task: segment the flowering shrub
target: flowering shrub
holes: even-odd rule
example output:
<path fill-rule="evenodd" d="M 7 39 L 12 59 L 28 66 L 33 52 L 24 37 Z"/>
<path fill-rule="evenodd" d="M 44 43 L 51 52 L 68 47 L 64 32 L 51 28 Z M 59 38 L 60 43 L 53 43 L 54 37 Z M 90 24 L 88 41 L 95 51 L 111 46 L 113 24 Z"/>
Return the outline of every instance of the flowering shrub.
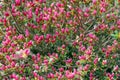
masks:
<path fill-rule="evenodd" d="M 0 48 L 0 80 L 46 80 L 103 80 L 119 80 L 120 72 L 119 66 L 120 52 L 120 14 L 119 10 L 120 6 L 120 0 L 2 0 L 0 7 L 0 32 L 1 36 L 0 41 L 1 41 Z"/>

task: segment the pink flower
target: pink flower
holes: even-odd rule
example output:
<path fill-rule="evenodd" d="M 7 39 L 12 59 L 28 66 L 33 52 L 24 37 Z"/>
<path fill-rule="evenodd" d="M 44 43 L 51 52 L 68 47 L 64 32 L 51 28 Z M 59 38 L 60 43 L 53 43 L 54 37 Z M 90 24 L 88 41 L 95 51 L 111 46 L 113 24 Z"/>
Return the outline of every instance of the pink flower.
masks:
<path fill-rule="evenodd" d="M 9 52 L 13 52 L 14 51 L 12 47 L 11 46 L 8 50 Z"/>
<path fill-rule="evenodd" d="M 59 71 L 62 72 L 64 71 L 64 68 L 59 68 Z"/>
<path fill-rule="evenodd" d="M 15 63 L 16 64 L 13 60 L 11 63 L 12 68 L 13 67 L 15 67 Z"/>
<path fill-rule="evenodd" d="M 35 13 L 38 17 L 39 12 L 39 8 L 37 7 L 35 10 Z"/>
<path fill-rule="evenodd" d="M 84 52 L 88 55 L 91 55 L 92 53 L 93 52 L 89 49 Z"/>
<path fill-rule="evenodd" d="M 65 61 L 68 65 L 69 64 L 72 63 L 72 59 L 71 58 Z"/>
<path fill-rule="evenodd" d="M 30 49 L 26 49 L 24 50 L 20 49 L 22 50 L 16 52 L 15 56 L 21 58 L 27 58 L 30 53 Z"/>
<path fill-rule="evenodd" d="M 54 74 L 52 73 L 50 73 L 50 77 L 53 78 L 54 78 Z"/>
<path fill-rule="evenodd" d="M 89 17 L 89 14 L 85 12 L 84 15 L 85 17 Z"/>
<path fill-rule="evenodd" d="M 41 75 L 40 77 L 39 75 L 38 80 L 44 80 L 44 79 Z"/>
<path fill-rule="evenodd" d="M 25 32 L 25 36 L 28 37 L 30 36 L 30 33 L 28 29 L 26 29 Z"/>
<path fill-rule="evenodd" d="M 106 17 L 109 18 L 110 18 L 110 14 L 107 14 Z"/>
<path fill-rule="evenodd" d="M 95 10 L 91 13 L 94 15 L 98 14 L 97 13 L 97 11 Z"/>
<path fill-rule="evenodd" d="M 118 25 L 118 29 L 120 29 L 120 25 Z"/>
<path fill-rule="evenodd" d="M 6 12 L 3 14 L 7 17 L 10 15 L 8 14 L 10 13 Z"/>
<path fill-rule="evenodd" d="M 30 53 L 30 49 L 25 49 L 24 51 L 26 55 L 29 55 Z"/>
<path fill-rule="evenodd" d="M 26 77 L 24 75 L 21 80 L 26 80 Z"/>
<path fill-rule="evenodd" d="M 120 25 L 120 18 L 118 21 L 117 19 L 117 24 Z"/>
<path fill-rule="evenodd" d="M 27 17 L 28 15 L 28 19 L 31 19 L 33 16 L 32 12 L 32 8 L 28 10 L 30 11 L 26 12 L 28 13 Z"/>
<path fill-rule="evenodd" d="M 19 80 L 19 78 L 14 72 L 11 76 L 11 78 L 16 79 L 14 80 Z"/>
<path fill-rule="evenodd" d="M 97 64 L 98 60 L 98 58 L 97 56 L 94 60 L 94 64 Z"/>
<path fill-rule="evenodd" d="M 27 43 L 29 48 L 30 47 L 33 45 L 33 41 L 31 40 Z"/>
<path fill-rule="evenodd" d="M 43 17 L 43 20 L 48 21 L 50 19 L 50 15 L 45 15 L 47 16 Z"/>
<path fill-rule="evenodd" d="M 108 76 L 110 80 L 113 80 L 114 78 L 114 73 L 110 74 L 111 73 L 107 73 L 107 77 Z"/>
<path fill-rule="evenodd" d="M 118 71 L 119 67 L 118 65 L 114 67 L 114 71 Z"/>
<path fill-rule="evenodd" d="M 2 5 L 0 5 L 0 9 L 2 9 Z"/>
<path fill-rule="evenodd" d="M 42 29 L 42 31 L 46 31 L 47 27 L 47 25 L 45 24 L 43 24 Z"/>
<path fill-rule="evenodd" d="M 88 36 L 93 39 L 97 39 L 96 38 L 95 34 L 91 33 L 89 33 Z"/>
<path fill-rule="evenodd" d="M 68 79 L 72 79 L 76 76 L 75 75 L 74 73 L 71 73 L 68 71 L 67 70 L 65 74 Z"/>
<path fill-rule="evenodd" d="M 15 0 L 16 7 L 17 5 L 18 7 L 21 3 L 21 0 Z"/>
<path fill-rule="evenodd" d="M 50 62 L 46 59 L 44 59 L 44 64 L 48 65 L 48 62 Z"/>
<path fill-rule="evenodd" d="M 39 75 L 35 72 L 33 72 L 34 77 L 37 77 Z"/>
<path fill-rule="evenodd" d="M 81 46 L 80 49 L 81 51 L 85 51 L 86 50 L 85 46 Z"/>
<path fill-rule="evenodd" d="M 64 49 L 67 47 L 63 44 L 62 47 Z"/>
<path fill-rule="evenodd" d="M 103 7 L 101 7 L 100 10 L 101 12 L 105 12 L 107 10 Z"/>
<path fill-rule="evenodd" d="M 11 57 L 8 55 L 6 55 L 6 59 L 10 62 L 12 61 Z"/>
<path fill-rule="evenodd" d="M 91 65 L 87 64 L 84 66 L 84 70 L 87 71 L 88 71 L 88 70 L 90 66 Z"/>
<path fill-rule="evenodd" d="M 37 65 L 35 65 L 35 69 L 38 70 L 39 70 L 39 66 Z"/>
<path fill-rule="evenodd" d="M 97 0 L 92 0 L 92 3 L 95 4 L 97 3 Z"/>
<path fill-rule="evenodd" d="M 94 73 L 90 72 L 90 80 L 93 80 L 93 74 Z"/>
<path fill-rule="evenodd" d="M 37 53 L 37 58 L 40 58 L 40 53 Z"/>
<path fill-rule="evenodd" d="M 24 38 L 25 37 L 21 34 L 19 34 L 17 38 L 19 40 L 23 40 Z"/>
<path fill-rule="evenodd" d="M 105 65 L 107 64 L 107 60 L 103 60 L 102 64 Z"/>
<path fill-rule="evenodd" d="M 79 56 L 79 59 L 82 60 L 86 60 L 86 57 L 82 55 L 83 56 Z"/>
<path fill-rule="evenodd" d="M 38 35 L 34 35 L 34 40 L 37 41 L 39 37 Z"/>

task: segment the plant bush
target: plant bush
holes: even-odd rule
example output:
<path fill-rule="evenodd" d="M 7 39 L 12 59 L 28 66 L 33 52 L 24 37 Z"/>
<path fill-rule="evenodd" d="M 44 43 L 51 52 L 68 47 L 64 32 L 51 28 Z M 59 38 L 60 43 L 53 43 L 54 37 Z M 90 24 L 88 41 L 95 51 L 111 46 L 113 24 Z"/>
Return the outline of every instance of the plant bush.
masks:
<path fill-rule="evenodd" d="M 2 0 L 0 6 L 0 36 L 1 34 L 0 41 L 1 41 L 0 48 L 0 80 L 10 80 L 14 79 L 15 80 L 115 80 L 120 79 L 120 68 L 119 70 L 120 58 L 120 13 L 119 9 L 120 1 L 118 0 Z"/>

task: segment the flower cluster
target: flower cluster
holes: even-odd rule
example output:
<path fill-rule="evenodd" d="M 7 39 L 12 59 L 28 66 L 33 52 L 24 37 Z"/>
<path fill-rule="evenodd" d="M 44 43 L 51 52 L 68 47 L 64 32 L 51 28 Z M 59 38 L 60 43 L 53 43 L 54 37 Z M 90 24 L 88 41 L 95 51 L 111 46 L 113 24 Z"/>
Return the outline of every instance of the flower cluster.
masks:
<path fill-rule="evenodd" d="M 0 5 L 0 45 L 0 80 L 46 80 L 104 80 L 115 80 L 120 79 L 120 71 L 119 67 L 120 59 L 120 18 L 120 14 L 119 10 L 120 0 L 9 0 L 2 0 L 2 3 Z"/>

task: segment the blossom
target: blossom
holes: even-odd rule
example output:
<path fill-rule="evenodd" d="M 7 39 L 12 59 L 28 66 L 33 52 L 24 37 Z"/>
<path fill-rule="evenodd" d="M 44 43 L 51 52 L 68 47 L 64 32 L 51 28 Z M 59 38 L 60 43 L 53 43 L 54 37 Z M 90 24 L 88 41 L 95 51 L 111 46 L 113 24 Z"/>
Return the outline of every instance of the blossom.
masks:
<path fill-rule="evenodd" d="M 21 0 L 15 0 L 15 2 L 16 6 L 20 6 L 21 2 Z"/>
<path fill-rule="evenodd" d="M 75 76 L 75 74 L 73 73 L 68 72 L 70 71 L 66 71 L 66 73 L 65 73 L 67 78 L 69 79 L 73 79 Z"/>

